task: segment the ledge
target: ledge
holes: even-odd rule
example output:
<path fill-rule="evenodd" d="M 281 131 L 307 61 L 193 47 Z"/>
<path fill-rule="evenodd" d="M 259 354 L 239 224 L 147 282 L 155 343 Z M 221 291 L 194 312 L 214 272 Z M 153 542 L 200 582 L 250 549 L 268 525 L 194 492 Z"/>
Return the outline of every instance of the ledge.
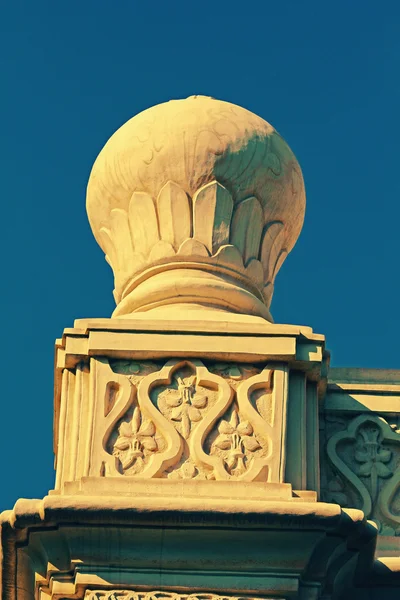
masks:
<path fill-rule="evenodd" d="M 143 318 L 121 319 L 83 319 L 75 321 L 75 327 L 65 329 L 62 338 L 56 341 L 56 368 L 74 368 L 79 361 L 91 356 L 107 356 L 124 359 L 148 359 L 182 357 L 194 357 L 228 361 L 253 362 L 272 360 L 298 363 L 299 367 L 308 369 L 320 366 L 324 357 L 325 336 L 312 333 L 312 328 L 299 326 L 272 324 L 258 317 L 251 317 L 244 315 L 219 315 L 219 321 L 214 314 L 212 319 L 155 320 L 149 320 L 144 313 Z"/>
<path fill-rule="evenodd" d="M 98 523 L 105 526 L 109 524 L 155 524 L 161 525 L 183 523 L 187 525 L 222 525 L 230 527 L 253 526 L 267 528 L 334 531 L 341 535 L 360 535 L 364 529 L 369 528 L 362 512 L 357 510 L 343 510 L 337 505 L 318 502 L 241 500 L 190 498 L 164 498 L 138 497 L 134 498 L 95 496 L 64 496 L 50 495 L 41 500 L 19 499 L 12 510 L 1 513 L 0 522 L 9 524 L 12 528 L 17 529 L 54 523 Z"/>

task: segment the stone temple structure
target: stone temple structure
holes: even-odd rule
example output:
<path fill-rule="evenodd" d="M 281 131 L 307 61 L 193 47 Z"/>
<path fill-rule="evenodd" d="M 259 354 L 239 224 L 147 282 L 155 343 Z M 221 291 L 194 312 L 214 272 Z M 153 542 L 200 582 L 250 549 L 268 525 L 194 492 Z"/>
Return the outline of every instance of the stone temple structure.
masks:
<path fill-rule="evenodd" d="M 275 324 L 269 311 L 276 275 L 300 233 L 305 211 L 305 193 L 301 169 L 289 147 L 271 125 L 243 108 L 207 97 L 196 96 L 155 106 L 131 119 L 110 138 L 95 162 L 88 184 L 87 209 L 92 230 L 114 273 L 116 308 L 111 318 L 80 318 L 56 343 L 54 414 L 55 488 L 43 499 L 18 501 L 13 510 L 1 513 L 1 600 L 137 600 L 338 599 L 389 600 L 400 594 L 400 372 L 376 370 L 330 368 L 324 337 L 306 326 Z"/>

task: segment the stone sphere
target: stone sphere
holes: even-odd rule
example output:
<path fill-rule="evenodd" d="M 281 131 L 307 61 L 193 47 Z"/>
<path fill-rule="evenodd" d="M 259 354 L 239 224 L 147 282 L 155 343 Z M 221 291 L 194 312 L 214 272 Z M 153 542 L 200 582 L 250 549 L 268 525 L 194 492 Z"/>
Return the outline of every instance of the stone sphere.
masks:
<path fill-rule="evenodd" d="M 149 108 L 130 119 L 112 135 L 100 153 L 93 166 L 87 190 L 87 210 L 93 233 L 102 247 L 102 241 L 98 234 L 101 225 L 107 223 L 113 208 L 127 209 L 133 192 L 138 191 L 146 192 L 155 198 L 167 181 L 173 181 L 183 188 L 191 197 L 202 186 L 211 181 L 216 180 L 226 187 L 232 195 L 235 204 L 250 196 L 256 196 L 264 209 L 264 224 L 276 220 L 283 221 L 286 234 L 286 250 L 290 251 L 300 233 L 304 218 L 305 206 L 305 192 L 301 169 L 294 155 L 285 141 L 268 122 L 246 109 L 230 103 L 203 96 L 193 96 L 186 99 L 174 100 Z"/>
<path fill-rule="evenodd" d="M 114 296 L 119 306 L 113 315 L 147 310 L 185 298 L 187 303 L 194 302 L 240 312 L 250 312 L 271 320 L 269 310 L 276 274 L 300 233 L 305 212 L 305 192 L 301 169 L 288 145 L 269 123 L 247 110 L 230 103 L 203 96 L 193 96 L 184 100 L 175 100 L 152 107 L 129 120 L 109 139 L 94 163 L 87 188 L 87 210 L 92 230 L 114 272 L 115 280 Z M 162 269 L 173 272 L 180 281 L 179 293 L 171 275 L 161 275 Z"/>

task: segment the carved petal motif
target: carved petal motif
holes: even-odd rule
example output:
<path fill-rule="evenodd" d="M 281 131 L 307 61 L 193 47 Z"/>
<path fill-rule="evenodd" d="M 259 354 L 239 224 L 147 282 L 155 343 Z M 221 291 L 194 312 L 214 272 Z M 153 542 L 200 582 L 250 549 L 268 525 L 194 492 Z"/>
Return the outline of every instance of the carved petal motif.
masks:
<path fill-rule="evenodd" d="M 225 420 L 222 420 L 218 429 L 219 429 L 220 433 L 223 434 L 228 435 L 233 433 L 235 429 L 235 426 Z"/>
<path fill-rule="evenodd" d="M 262 288 L 264 281 L 264 273 L 262 263 L 258 260 L 251 258 L 245 271 L 247 276 Z"/>
<path fill-rule="evenodd" d="M 149 262 L 151 263 L 156 262 L 162 259 L 166 259 L 166 258 L 175 256 L 175 252 L 173 247 L 170 243 L 163 240 L 159 240 L 152 248 L 149 257 Z"/>
<path fill-rule="evenodd" d="M 207 249 L 204 244 L 203 244 L 197 240 L 191 238 L 185 240 L 181 245 L 178 250 L 178 254 L 184 256 L 200 256 L 209 257 L 209 253 Z"/>
<path fill-rule="evenodd" d="M 173 182 L 169 181 L 164 185 L 159 194 L 157 200 L 158 216 L 160 227 L 160 233 L 162 240 L 168 243 L 177 251 L 180 246 L 191 234 L 191 213 L 189 201 L 187 194 L 183 189 Z"/>
<path fill-rule="evenodd" d="M 217 251 L 214 258 L 217 264 L 222 264 L 230 266 L 235 269 L 241 271 L 243 270 L 243 261 L 242 257 L 240 253 L 236 247 L 230 244 L 227 244 L 220 247 Z"/>
<path fill-rule="evenodd" d="M 263 293 L 265 302 L 268 307 L 272 296 L 274 279 L 288 252 L 283 246 L 286 238 L 284 224 L 280 221 L 269 222 L 263 229 L 264 219 L 263 210 L 257 198 L 251 197 L 241 200 L 234 208 L 232 196 L 225 187 L 216 181 L 210 182 L 196 191 L 193 196 L 192 202 L 185 191 L 173 181 L 168 181 L 159 192 L 157 199 L 153 199 L 149 194 L 137 191 L 133 193 L 127 210 L 116 208 L 112 209 L 107 227 L 101 227 L 99 232 L 106 254 L 106 258 L 114 270 L 115 278 L 115 298 L 118 303 L 126 292 L 126 288 L 134 275 L 142 271 L 149 265 L 175 258 L 176 253 L 181 257 L 212 257 L 209 263 L 229 267 L 246 275 Z"/>
<path fill-rule="evenodd" d="M 244 436 L 242 437 L 242 441 L 246 449 L 250 451 L 251 452 L 253 452 L 261 447 L 256 438 L 253 438 L 248 435 L 249 436 Z"/>
<path fill-rule="evenodd" d="M 193 197 L 193 237 L 204 245 L 212 255 L 223 245 L 229 243 L 230 224 L 233 208 L 233 203 L 231 195 L 222 185 L 217 182 L 211 182 L 198 190 Z"/>
<path fill-rule="evenodd" d="M 110 230 L 103 226 L 100 230 L 100 237 L 102 241 L 105 250 L 106 256 L 106 260 L 115 271 L 117 271 L 118 265 L 118 261 L 116 249 L 114 242 L 112 238 Z"/>
<path fill-rule="evenodd" d="M 216 439 L 214 443 L 214 445 L 221 449 L 222 450 L 229 450 L 231 447 L 231 436 L 228 434 L 221 433 Z"/>
<path fill-rule="evenodd" d="M 287 251 L 283 248 L 284 238 L 284 224 L 280 221 L 275 221 L 267 224 L 263 231 L 260 253 L 260 260 L 263 265 L 265 286 L 272 285 L 275 277 L 287 254 Z"/>
<path fill-rule="evenodd" d="M 189 406 L 188 409 L 188 415 L 190 420 L 194 422 L 197 422 L 201 420 L 202 416 L 199 410 L 193 406 Z"/>
<path fill-rule="evenodd" d="M 129 205 L 129 223 L 133 245 L 135 252 L 147 256 L 155 245 L 159 240 L 158 221 L 153 199 L 147 194 L 143 192 L 134 192 Z"/>
<path fill-rule="evenodd" d="M 144 437 L 141 439 L 141 443 L 146 450 L 153 451 L 157 450 L 157 444 L 153 438 L 149 437 Z"/>
<path fill-rule="evenodd" d="M 251 259 L 257 259 L 259 254 L 261 236 L 263 224 L 263 213 L 262 208 L 257 198 L 252 197 L 244 200 L 237 205 L 233 214 L 231 230 L 231 243 L 236 246 L 243 258 L 243 261 L 246 267 Z"/>

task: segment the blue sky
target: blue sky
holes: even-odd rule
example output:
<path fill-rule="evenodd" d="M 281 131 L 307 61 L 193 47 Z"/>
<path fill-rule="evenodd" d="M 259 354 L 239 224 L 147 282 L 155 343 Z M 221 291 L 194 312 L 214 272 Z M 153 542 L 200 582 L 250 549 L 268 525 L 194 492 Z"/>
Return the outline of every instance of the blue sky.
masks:
<path fill-rule="evenodd" d="M 3 229 L 0 238 L 2 262 L 2 332 L 1 355 L 2 393 L 0 450 L 2 454 L 0 509 L 11 508 L 18 497 L 42 497 L 53 486 L 52 427 L 53 343 L 65 327 L 71 327 L 75 318 L 109 316 L 113 309 L 111 272 L 93 238 L 85 214 L 85 189 L 92 162 L 109 136 L 131 116 L 159 102 L 196 94 L 209 95 L 244 106 L 271 122 L 290 144 L 304 171 L 308 202 L 304 228 L 299 241 L 278 276 L 272 310 L 276 322 L 309 325 L 326 336 L 334 366 L 399 367 L 398 339 L 400 334 L 398 261 L 400 256 L 399 211 L 400 57 L 400 8 L 397 2 L 296 0 L 235 2 L 226 0 L 141 2 L 134 0 L 15 0 L 3 3 L 0 10 L 1 134 L 0 155 Z"/>

